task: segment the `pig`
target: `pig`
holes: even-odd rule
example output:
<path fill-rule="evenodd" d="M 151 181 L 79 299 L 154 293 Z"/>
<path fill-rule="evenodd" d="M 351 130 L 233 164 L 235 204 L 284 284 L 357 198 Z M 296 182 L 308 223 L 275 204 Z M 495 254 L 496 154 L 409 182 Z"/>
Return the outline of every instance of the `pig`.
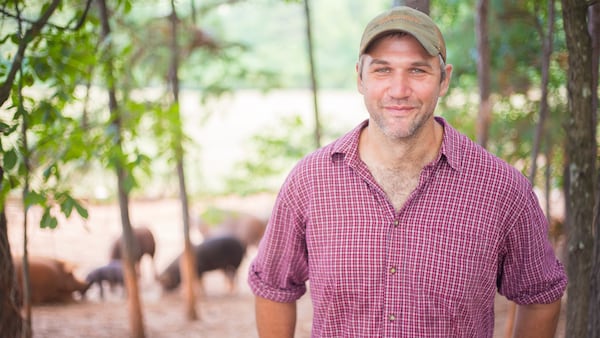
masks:
<path fill-rule="evenodd" d="M 154 260 L 156 245 L 154 237 L 151 231 L 144 226 L 133 228 L 134 249 L 133 258 L 136 268 L 139 274 L 139 265 L 141 260 L 144 255 L 148 255 L 151 259 L 153 272 L 156 278 L 157 272 Z M 121 248 L 122 236 L 121 236 L 113 242 L 111 246 L 110 261 L 117 260 L 121 260 L 122 258 Z"/>
<path fill-rule="evenodd" d="M 208 224 L 201 221 L 200 227 L 200 231 L 205 238 L 226 235 L 230 235 L 234 236 L 240 240 L 244 246 L 249 247 L 253 246 L 257 247 L 264 234 L 267 225 L 267 221 L 253 215 L 239 212 L 228 211 L 224 211 L 225 217 L 221 223 L 214 226 Z"/>
<path fill-rule="evenodd" d="M 229 291 L 232 292 L 234 287 L 234 283 L 238 268 L 245 254 L 245 247 L 236 237 L 224 235 L 226 236 L 215 237 L 206 239 L 200 244 L 193 247 L 196 263 L 196 273 L 200 280 L 205 272 L 219 269 L 222 270 L 229 283 Z M 164 271 L 159 275 L 158 280 L 165 291 L 170 291 L 178 287 L 181 282 L 180 263 L 181 253 L 176 259 L 172 261 Z"/>
<path fill-rule="evenodd" d="M 64 261 L 48 257 L 36 256 L 29 256 L 29 273 L 31 290 L 30 297 L 32 304 L 55 303 L 66 303 L 75 301 L 74 295 L 77 291 L 82 297 L 87 289 L 87 283 L 77 278 L 73 273 L 73 266 Z M 23 291 L 23 275 L 22 258 L 14 258 L 14 263 L 17 280 L 17 290 L 19 295 L 18 299 L 22 299 Z"/>
<path fill-rule="evenodd" d="M 86 281 L 88 284 L 88 288 L 92 286 L 93 284 L 97 284 L 99 288 L 100 296 L 103 300 L 104 296 L 104 288 L 103 286 L 104 282 L 107 282 L 111 291 L 115 290 L 116 286 L 124 287 L 124 283 L 122 265 L 120 260 L 111 260 L 107 265 L 101 266 L 95 269 L 88 273 L 86 277 Z M 82 294 L 85 295 L 85 292 Z"/>

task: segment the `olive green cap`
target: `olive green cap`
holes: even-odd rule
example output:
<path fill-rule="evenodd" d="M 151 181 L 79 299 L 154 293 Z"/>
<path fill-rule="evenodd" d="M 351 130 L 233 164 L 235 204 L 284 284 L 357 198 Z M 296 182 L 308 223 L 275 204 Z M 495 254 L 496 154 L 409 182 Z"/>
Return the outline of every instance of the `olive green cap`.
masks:
<path fill-rule="evenodd" d="M 439 54 L 446 62 L 446 48 L 443 36 L 438 27 L 428 15 L 418 10 L 404 6 L 399 6 L 382 13 L 370 21 L 367 25 L 362 36 L 360 45 L 359 56 L 365 53 L 366 50 L 373 41 L 382 35 L 389 32 L 405 32 L 415 37 L 430 55 L 434 56 Z"/>

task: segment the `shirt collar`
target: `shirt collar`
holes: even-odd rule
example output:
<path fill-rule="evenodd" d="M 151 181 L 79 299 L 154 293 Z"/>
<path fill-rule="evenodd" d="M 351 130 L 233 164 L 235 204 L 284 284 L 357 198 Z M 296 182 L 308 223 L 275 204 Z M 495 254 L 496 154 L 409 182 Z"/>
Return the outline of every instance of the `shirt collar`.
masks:
<path fill-rule="evenodd" d="M 443 138 L 440 152 L 441 154 L 440 158 L 445 158 L 449 165 L 455 170 L 460 171 L 462 164 L 462 154 L 460 150 L 461 134 L 455 129 L 442 117 L 436 116 L 434 120 L 443 126 L 444 130 Z M 332 145 L 330 156 L 334 162 L 340 155 L 346 163 L 350 165 L 359 161 L 359 157 L 358 146 L 361 130 L 367 126 L 370 120 L 366 119 Z"/>
<path fill-rule="evenodd" d="M 454 128 L 442 117 L 436 116 L 435 120 L 443 126 L 444 130 L 442 144 L 440 152 L 443 157 L 445 157 L 449 165 L 456 171 L 460 171 L 462 166 L 463 154 L 461 150 L 461 142 L 462 138 L 460 133 Z"/>

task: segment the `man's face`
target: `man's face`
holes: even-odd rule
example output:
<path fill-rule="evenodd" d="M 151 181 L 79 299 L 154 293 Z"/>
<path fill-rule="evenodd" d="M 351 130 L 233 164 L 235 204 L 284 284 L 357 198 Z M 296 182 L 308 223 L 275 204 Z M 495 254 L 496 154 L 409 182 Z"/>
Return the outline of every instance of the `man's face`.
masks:
<path fill-rule="evenodd" d="M 430 56 L 416 39 L 410 35 L 391 35 L 375 42 L 368 53 L 360 61 L 362 65 L 357 65 L 358 77 L 357 83 L 359 92 L 364 96 L 364 102 L 372 120 L 385 136 L 392 140 L 400 140 L 410 138 L 417 134 L 426 123 L 433 123 L 433 115 L 439 97 L 444 95 L 447 91 L 452 67 L 446 64 L 446 78 L 441 82 L 441 72 L 439 56 Z"/>

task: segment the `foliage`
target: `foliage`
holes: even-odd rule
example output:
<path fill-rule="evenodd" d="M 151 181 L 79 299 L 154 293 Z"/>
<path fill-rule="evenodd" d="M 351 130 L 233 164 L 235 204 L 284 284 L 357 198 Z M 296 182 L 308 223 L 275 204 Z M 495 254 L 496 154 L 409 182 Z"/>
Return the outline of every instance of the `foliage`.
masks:
<path fill-rule="evenodd" d="M 60 13 L 27 55 L 22 81 L 39 94 L 40 87 L 48 98 L 27 98 L 27 109 L 35 109 L 31 148 L 41 147 L 32 153 L 34 164 L 42 172 L 58 174 L 53 181 L 70 188 L 63 178 L 67 176 L 89 179 L 81 171 L 104 167 L 121 158 L 135 175 L 130 175 L 132 189 L 154 179 L 162 162 L 172 161 L 172 149 L 178 139 L 183 139 L 186 151 L 199 148 L 188 136 L 177 134 L 179 124 L 167 90 L 162 88 L 168 76 L 169 52 L 169 3 L 155 0 L 150 2 L 119 1 L 111 41 L 114 49 L 120 102 L 125 114 L 124 127 L 125 155 L 111 151 L 112 136 L 102 90 L 107 84 L 98 67 L 103 46 L 97 46 L 98 22 L 93 10 L 80 30 L 58 30 L 74 21 L 84 8 L 79 2 L 65 3 Z M 207 108 L 210 99 L 238 89 L 301 88 L 308 87 L 308 63 L 306 59 L 301 1 L 256 0 L 250 1 L 210 1 L 199 3 L 195 13 L 189 1 L 178 1 L 182 86 L 201 93 L 202 122 L 215 112 Z M 494 153 L 526 171 L 539 102 L 536 94 L 540 81 L 540 28 L 544 29 L 547 9 L 534 0 L 519 2 L 491 1 L 490 39 L 493 50 L 493 86 L 495 105 L 490 148 Z M 374 15 L 392 4 L 388 0 L 369 1 L 313 1 L 312 6 L 318 81 L 323 88 L 354 88 L 356 48 L 364 24 Z M 454 67 L 451 93 L 440 102 L 440 112 L 466 134 L 473 136 L 477 101 L 466 94 L 477 91 L 473 1 L 441 1 L 433 0 L 431 4 L 431 14 L 445 32 L 448 48 L 448 58 Z M 247 163 L 230 180 L 229 188 L 241 192 L 268 189 L 267 177 L 280 177 L 289 166 L 279 162 L 297 160 L 304 152 L 289 151 L 299 145 L 284 135 L 260 135 L 249 141 Z M 565 53 L 561 19 L 557 18 L 551 76 L 551 119 L 548 129 L 553 131 L 548 147 L 561 147 L 563 137 L 560 113 L 565 106 Z M 19 161 L 18 141 L 14 136 L 2 142 L 5 163 L 13 165 Z M 2 132 L 16 131 L 20 124 L 3 115 Z M 0 75 L 11 64 L 6 43 L 0 46 L 4 58 L 0 64 Z M 285 128 L 309 135 L 308 126 L 285 122 Z M 3 42 L 11 40 L 8 28 L 16 27 L 5 19 L 1 25 Z M 554 168 L 560 168 L 563 155 L 554 150 Z M 36 13 L 41 7 L 27 3 L 27 13 Z M 254 182 L 254 188 L 241 188 L 243 180 Z M 327 123 L 324 134 L 336 134 Z M 44 118 L 57 121 L 46 128 Z M 50 145 L 62 136 L 65 141 Z"/>
<path fill-rule="evenodd" d="M 492 98 L 495 103 L 490 134 L 489 150 L 521 169 L 524 174 L 528 174 L 534 131 L 538 118 L 540 102 L 542 39 L 546 32 L 548 16 L 547 2 L 531 1 L 505 1 L 495 0 L 490 2 L 489 40 L 492 50 Z M 449 62 L 454 68 L 449 101 L 456 101 L 448 106 L 445 101 L 440 102 L 442 114 L 469 136 L 474 139 L 478 100 L 463 93 L 477 92 L 476 53 L 473 10 L 474 3 L 467 1 L 433 1 L 432 6 L 432 16 L 438 20 L 446 38 Z M 561 183 L 563 160 L 561 153 L 564 136 L 562 124 L 566 103 L 565 88 L 566 56 L 562 19 L 557 14 L 554 31 L 554 49 L 551 62 L 549 90 L 550 114 L 546 128 L 548 135 L 542 150 L 550 149 L 554 155 L 551 164 L 554 172 L 555 188 Z M 544 175 L 536 175 L 540 180 Z"/>
<path fill-rule="evenodd" d="M 534 1 L 514 2 L 492 1 L 490 11 L 490 40 L 492 48 L 492 87 L 495 106 L 489 149 L 495 154 L 521 169 L 524 174 L 528 174 L 534 132 L 540 105 L 539 87 L 541 82 L 541 41 L 547 25 L 547 5 Z M 474 28 L 473 5 L 472 1 L 432 1 L 431 14 L 441 27 L 446 37 L 449 61 L 455 66 L 450 94 L 440 104 L 440 113 L 462 131 L 474 139 L 478 100 L 470 94 L 477 91 L 476 55 Z M 355 85 L 351 71 L 355 56 L 353 50 L 357 44 L 354 38 L 360 37 L 362 24 L 353 24 L 344 29 L 339 29 L 340 22 L 345 22 L 345 15 L 351 14 L 355 17 L 369 13 L 362 22 L 366 22 L 367 18 L 390 4 L 378 3 L 368 10 L 352 2 L 339 5 L 336 1 L 314 4 L 315 25 L 320 34 L 316 34 L 317 68 L 327 71 L 320 72 L 318 81 L 326 87 L 333 85 L 343 87 Z M 546 128 L 548 135 L 542 148 L 553 153 L 551 165 L 553 172 L 553 187 L 558 188 L 561 183 L 563 160 L 561 149 L 564 142 L 564 133 L 561 123 L 566 106 L 564 86 L 566 81 L 565 46 L 561 19 L 557 16 L 554 34 L 554 51 L 551 64 L 549 89 L 550 115 Z M 254 138 L 256 150 L 266 159 L 278 158 L 287 152 L 283 148 L 266 147 Z M 252 165 L 257 160 L 249 159 L 246 170 L 248 174 L 247 181 L 253 182 L 257 174 L 264 175 L 269 173 Z M 328 20 L 328 14 L 336 12 L 336 20 Z M 302 82 L 307 80 L 306 71 L 302 70 Z M 282 174 L 276 171 L 270 174 L 277 176 Z M 329 36 L 335 34 L 336 38 L 328 40 Z M 536 175 L 541 182 L 544 175 Z M 293 34 L 299 34 L 300 29 L 295 29 Z M 322 30 L 328 24 L 336 25 Z M 294 39 L 302 40 L 300 36 L 294 35 Z M 296 86 L 306 86 L 299 81 Z M 295 25 L 293 20 L 287 21 Z M 335 45 L 335 49 L 327 48 Z"/>
<path fill-rule="evenodd" d="M 234 210 L 224 209 L 213 205 L 209 205 L 198 215 L 201 223 L 201 227 L 204 227 L 208 229 L 218 229 L 222 224 L 228 220 L 234 219 L 238 219 L 244 216 L 242 212 Z"/>
<path fill-rule="evenodd" d="M 297 115 L 277 121 L 277 125 L 267 129 L 268 133 L 256 134 L 248 145 L 253 148 L 248 152 L 248 156 L 233 167 L 238 168 L 227 180 L 227 190 L 242 194 L 248 194 L 276 190 L 282 175 L 287 173 L 295 162 L 311 150 L 312 138 L 311 131 L 304 124 L 303 120 Z M 290 134 L 290 130 L 295 131 Z"/>
<path fill-rule="evenodd" d="M 57 223 L 53 210 L 57 208 L 69 217 L 74 208 L 83 217 L 87 217 L 87 212 L 70 194 L 62 174 L 62 165 L 71 161 L 89 158 L 88 148 L 81 147 L 85 135 L 80 132 L 78 123 L 64 112 L 66 105 L 72 100 L 74 88 L 82 78 L 80 61 L 89 61 L 88 49 L 74 46 L 71 39 L 78 39 L 85 45 L 89 34 L 72 23 L 79 22 L 84 15 L 83 7 L 73 10 L 58 9 L 40 33 L 36 16 L 51 11 L 52 7 L 28 4 L 22 1 L 11 1 L 2 8 L 3 21 L 0 39 L 5 42 L 2 46 L 0 76 L 11 93 L 9 103 L 1 102 L 7 108 L 1 116 L 4 136 L 0 150 L 7 155 L 2 160 L 4 171 L 0 201 L 3 206 L 6 196 L 17 187 L 24 187 L 24 201 L 26 208 L 37 204 L 44 209 L 41 227 L 55 227 Z M 10 62 L 10 57 L 15 57 L 26 45 L 29 51 L 22 60 L 14 82 L 8 71 L 19 64 Z M 45 86 L 38 97 L 26 91 L 35 84 Z M 56 71 L 65 76 L 56 77 Z"/>
<path fill-rule="evenodd" d="M 127 192 L 146 187 L 149 181 L 155 180 L 160 163 L 173 161 L 183 142 L 185 152 L 199 146 L 181 131 L 187 122 L 179 119 L 179 107 L 172 105 L 168 88 L 170 48 L 169 1 L 118 0 L 113 2 L 113 34 L 103 43 L 99 42 L 100 24 L 92 1 L 58 0 L 5 0 L 0 7 L 0 144 L 2 180 L 0 184 L 0 206 L 12 194 L 21 190 L 25 207 L 40 206 L 44 210 L 40 226 L 52 228 L 58 225 L 56 214 L 88 216 L 85 209 L 75 191 L 82 185 L 92 186 L 99 183 L 86 174 L 96 168 L 105 172 L 119 164 L 127 171 Z M 309 65 L 306 57 L 303 13 L 300 0 L 204 0 L 197 9 L 194 0 L 176 1 L 179 15 L 180 76 L 183 87 L 200 92 L 202 122 L 213 112 L 207 108 L 210 100 L 240 89 L 309 88 Z M 491 0 L 489 23 L 494 111 L 489 147 L 492 152 L 526 173 L 531 165 L 529 157 L 540 104 L 541 49 L 548 18 L 547 2 L 534 0 L 516 1 Z M 317 76 L 321 88 L 354 89 L 356 51 L 364 25 L 371 17 L 390 6 L 390 0 L 312 0 L 312 18 Z M 447 42 L 449 63 L 454 67 L 451 91 L 440 103 L 440 113 L 465 134 L 473 137 L 477 110 L 477 82 L 473 0 L 431 0 L 431 15 L 441 27 Z M 311 150 L 312 134 L 306 121 L 295 115 L 255 136 L 247 143 L 247 157 L 240 160 L 227 184 L 228 191 L 244 194 L 274 189 L 295 162 Z M 567 109 L 566 86 L 567 54 L 562 18 L 557 14 L 549 82 L 550 114 L 542 151 L 553 154 L 544 165 L 551 166 L 554 187 L 560 186 L 565 158 L 563 126 Z M 116 88 L 119 105 L 119 132 L 107 106 L 106 91 L 110 86 Z M 332 137 L 338 132 L 332 122 L 323 133 Z M 113 59 L 110 77 L 103 68 L 108 57 Z M 47 22 L 43 20 L 45 12 L 51 14 Z"/>
<path fill-rule="evenodd" d="M 155 161 L 173 161 L 173 148 L 181 140 L 189 142 L 189 138 L 180 132 L 177 110 L 168 98 L 169 90 L 149 96 L 145 92 L 148 85 L 162 85 L 168 76 L 169 44 L 169 21 L 159 5 L 149 12 L 147 4 L 137 1 L 118 1 L 114 14 L 113 33 L 107 41 L 111 46 L 111 56 L 114 60 L 113 78 L 105 78 L 99 66 L 104 65 L 106 44 L 98 44 L 99 24 L 94 7 L 78 29 L 69 29 L 69 24 L 78 20 L 86 8 L 80 3 L 63 3 L 37 39 L 31 43 L 23 62 L 23 70 L 19 81 L 29 88 L 22 98 L 17 97 L 17 83 L 13 87 L 11 101 L 7 103 L 1 117 L 3 165 L 7 170 L 2 187 L 2 202 L 8 194 L 25 185 L 25 154 L 31 156 L 33 175 L 31 186 L 34 196 L 45 196 L 44 201 L 60 201 L 52 196 L 68 191 L 82 181 L 70 180 L 68 176 L 89 179 L 83 172 L 93 168 L 109 168 L 120 162 L 130 174 L 126 175 L 130 191 L 139 185 L 138 179 L 142 173 L 149 180 Z M 253 86 L 272 87 L 277 81 L 275 72 L 244 64 L 243 56 L 249 52 L 249 46 L 214 35 L 195 23 L 189 10 L 181 10 L 180 45 L 184 46 L 181 57 L 183 83 L 191 84 L 202 92 L 202 102 L 227 92 L 245 81 Z M 0 37 L 5 43 L 1 45 L 0 76 L 6 76 L 19 41 L 13 32 L 19 26 L 18 15 L 28 18 L 19 23 L 24 26 L 30 25 L 47 3 L 16 1 L 5 4 L 1 14 L 7 19 L 2 21 Z M 103 88 L 115 84 L 121 113 L 122 134 L 117 134 L 109 114 Z M 210 18 L 210 12 L 222 6 L 216 1 L 197 10 Z M 20 148 L 23 141 L 18 135 L 21 126 L 27 126 L 28 150 Z M 124 151 L 114 147 L 117 135 L 123 144 Z M 31 199 L 42 206 L 41 198 Z M 24 109 L 17 109 L 21 99 Z M 11 11 L 12 6 L 18 6 L 18 10 Z M 181 3 L 182 8 L 191 8 Z M 216 22 L 214 18 L 206 21 Z"/>

